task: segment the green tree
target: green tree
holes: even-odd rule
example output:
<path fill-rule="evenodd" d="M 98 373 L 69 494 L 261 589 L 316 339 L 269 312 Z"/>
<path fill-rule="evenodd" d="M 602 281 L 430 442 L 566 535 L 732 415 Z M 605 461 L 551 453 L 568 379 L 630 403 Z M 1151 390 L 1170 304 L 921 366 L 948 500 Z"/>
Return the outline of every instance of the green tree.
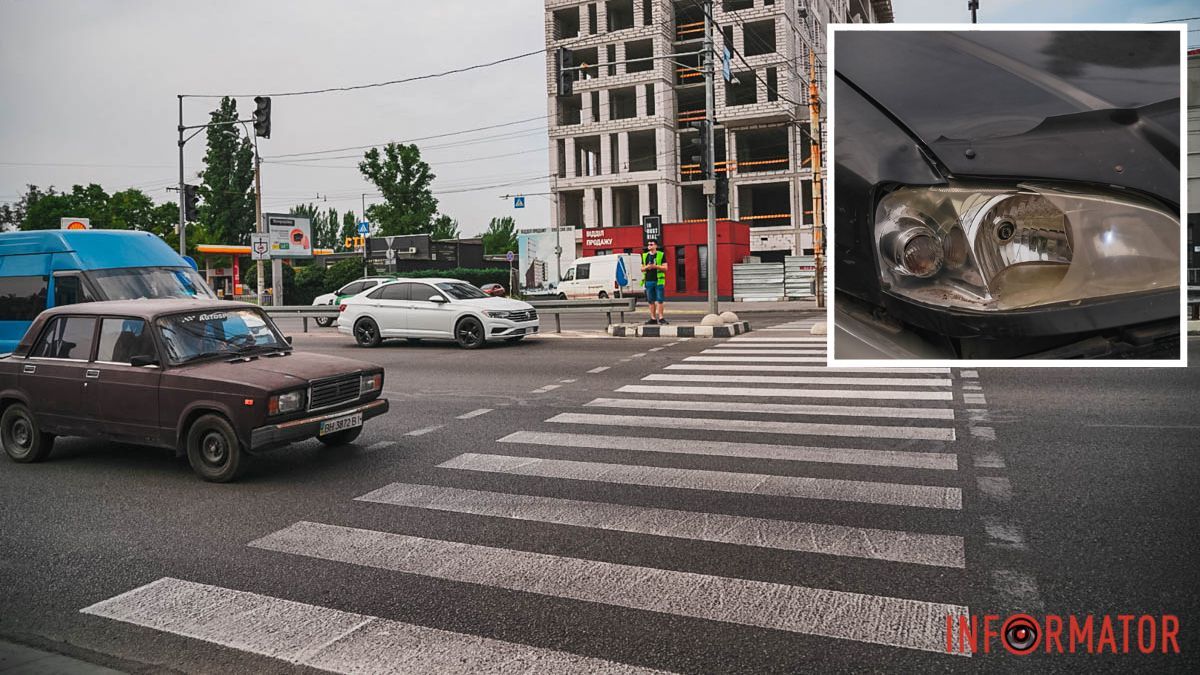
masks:
<path fill-rule="evenodd" d="M 433 222 L 430 231 L 431 240 L 440 240 L 457 239 L 459 236 L 459 226 L 458 221 L 447 215 L 441 214 Z"/>
<path fill-rule="evenodd" d="M 515 220 L 510 216 L 496 218 L 492 218 L 487 229 L 482 236 L 485 255 L 496 255 L 505 253 L 509 251 L 516 251 L 518 245 Z"/>
<path fill-rule="evenodd" d="M 336 249 L 342 242 L 338 237 L 340 224 L 337 211 L 332 208 L 322 211 L 314 204 L 310 203 L 293 206 L 289 211 L 290 215 L 304 217 L 310 220 L 313 248 L 319 248 Z"/>
<path fill-rule="evenodd" d="M 212 243 L 247 245 L 251 234 L 255 229 L 255 208 L 253 151 L 250 139 L 243 136 L 240 125 L 229 123 L 237 120 L 237 107 L 235 99 L 223 97 L 218 108 L 211 113 L 210 122 L 221 125 L 207 128 L 207 147 L 199 192 L 202 202 L 198 215 L 201 227 L 198 233 Z"/>
<path fill-rule="evenodd" d="M 129 189 L 109 194 L 100 185 L 90 184 L 86 186 L 75 185 L 70 192 L 58 192 L 52 187 L 44 191 L 30 184 L 27 191 L 5 217 L 13 218 L 20 230 L 59 229 L 61 217 L 87 217 L 94 228 L 151 231 L 173 247 L 176 234 L 177 205 L 170 203 L 157 204 L 141 190 Z"/>
<path fill-rule="evenodd" d="M 419 148 L 415 145 L 388 143 L 383 149 L 373 148 L 365 153 L 363 162 L 359 164 L 360 171 L 382 194 L 385 202 L 371 205 L 366 211 L 367 219 L 379 226 L 379 235 L 386 236 L 425 233 L 431 230 L 438 203 L 431 190 L 431 184 L 435 177 L 428 164 L 421 160 Z"/>
<path fill-rule="evenodd" d="M 358 236 L 357 231 L 357 220 L 353 211 L 349 211 L 342 215 L 342 221 L 341 230 L 337 242 L 337 250 L 346 250 L 344 244 L 346 239 Z"/>

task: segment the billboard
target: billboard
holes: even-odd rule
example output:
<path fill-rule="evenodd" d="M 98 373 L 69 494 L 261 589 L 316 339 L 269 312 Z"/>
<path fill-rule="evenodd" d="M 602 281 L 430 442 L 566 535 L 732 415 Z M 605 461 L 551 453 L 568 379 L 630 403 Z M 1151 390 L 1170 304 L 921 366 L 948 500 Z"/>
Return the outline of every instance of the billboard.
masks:
<path fill-rule="evenodd" d="M 558 233 L 561 249 L 561 264 L 555 253 L 556 231 L 549 230 L 518 231 L 518 273 L 520 286 L 527 290 L 549 289 L 557 286 L 559 279 L 559 264 L 563 272 L 575 259 L 575 229 L 564 229 Z"/>
<path fill-rule="evenodd" d="M 312 257 L 311 224 L 308 218 L 283 214 L 264 214 L 267 224 L 270 241 L 270 258 L 285 258 Z"/>

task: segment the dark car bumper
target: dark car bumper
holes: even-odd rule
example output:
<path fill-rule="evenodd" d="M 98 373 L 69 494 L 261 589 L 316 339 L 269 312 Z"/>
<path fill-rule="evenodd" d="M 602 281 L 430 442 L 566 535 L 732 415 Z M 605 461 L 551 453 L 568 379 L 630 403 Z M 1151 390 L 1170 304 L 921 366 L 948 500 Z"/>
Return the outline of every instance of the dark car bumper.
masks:
<path fill-rule="evenodd" d="M 328 420 L 339 418 L 361 412 L 364 425 L 368 419 L 387 413 L 390 403 L 385 399 L 377 399 L 367 403 L 335 411 L 327 412 L 304 418 L 261 427 L 252 430 L 250 440 L 250 450 L 260 450 L 314 437 L 319 434 L 321 423 Z"/>

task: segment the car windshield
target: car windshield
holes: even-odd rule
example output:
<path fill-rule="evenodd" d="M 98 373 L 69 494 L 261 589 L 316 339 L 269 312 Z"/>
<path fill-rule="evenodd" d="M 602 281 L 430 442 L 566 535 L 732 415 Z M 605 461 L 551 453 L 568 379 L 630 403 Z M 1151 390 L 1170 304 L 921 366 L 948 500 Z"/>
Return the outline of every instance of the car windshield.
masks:
<path fill-rule="evenodd" d="M 215 295 L 196 271 L 189 267 L 143 267 L 94 270 L 87 271 L 87 275 L 99 288 L 105 300 L 119 300 L 149 298 L 191 298 L 216 299 Z"/>
<path fill-rule="evenodd" d="M 157 327 L 165 347 L 168 361 L 176 365 L 206 357 L 243 354 L 259 351 L 290 348 L 286 342 L 259 311 L 252 309 L 236 309 L 231 311 L 213 310 L 172 315 L 157 320 Z"/>
<path fill-rule="evenodd" d="M 453 298 L 462 300 L 480 298 L 488 298 L 489 296 L 474 286 L 465 282 L 444 282 L 436 284 L 437 288 L 448 294 Z"/>

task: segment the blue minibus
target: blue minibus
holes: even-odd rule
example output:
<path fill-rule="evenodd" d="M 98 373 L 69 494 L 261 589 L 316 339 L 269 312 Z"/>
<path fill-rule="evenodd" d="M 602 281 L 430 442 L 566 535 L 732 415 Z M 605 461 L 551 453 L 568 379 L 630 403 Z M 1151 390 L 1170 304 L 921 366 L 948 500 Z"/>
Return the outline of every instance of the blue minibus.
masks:
<path fill-rule="evenodd" d="M 88 301 L 180 297 L 215 298 L 214 294 L 192 266 L 158 237 L 148 232 L 120 230 L 42 230 L 0 233 L 0 354 L 11 352 L 36 316 L 46 308 Z"/>

